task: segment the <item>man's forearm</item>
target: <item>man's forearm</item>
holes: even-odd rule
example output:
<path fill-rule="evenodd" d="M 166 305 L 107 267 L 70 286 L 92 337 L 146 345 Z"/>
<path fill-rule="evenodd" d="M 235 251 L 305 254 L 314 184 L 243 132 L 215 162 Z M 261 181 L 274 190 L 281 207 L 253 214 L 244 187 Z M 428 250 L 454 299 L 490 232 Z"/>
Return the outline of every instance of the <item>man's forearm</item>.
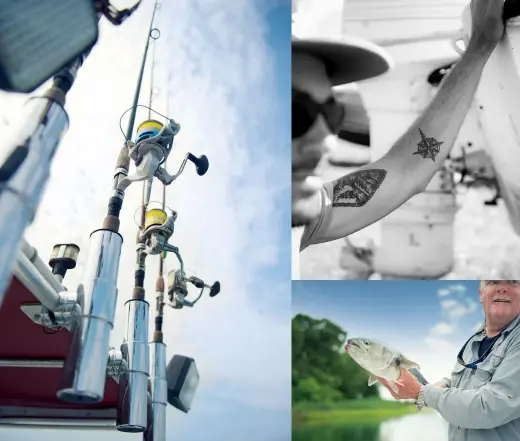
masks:
<path fill-rule="evenodd" d="M 386 159 L 398 164 L 404 176 L 408 183 L 413 182 L 417 185 L 417 191 L 423 191 L 435 173 L 439 170 L 452 148 L 469 109 L 480 80 L 483 70 L 492 50 L 483 49 L 479 50 L 469 47 L 467 52 L 455 66 L 428 107 L 409 129 L 395 144 L 386 155 Z"/>
<path fill-rule="evenodd" d="M 448 388 L 451 387 L 451 379 L 446 377 L 435 383 L 432 385 L 436 386 Z"/>
<path fill-rule="evenodd" d="M 476 389 L 443 388 L 432 385 L 427 385 L 424 391 L 425 402 L 427 406 L 438 411 L 445 420 L 458 427 L 470 429 L 490 429 L 503 425 L 520 416 L 519 408 L 520 402 L 518 397 L 505 394 L 501 391 L 494 390 L 487 386 Z"/>

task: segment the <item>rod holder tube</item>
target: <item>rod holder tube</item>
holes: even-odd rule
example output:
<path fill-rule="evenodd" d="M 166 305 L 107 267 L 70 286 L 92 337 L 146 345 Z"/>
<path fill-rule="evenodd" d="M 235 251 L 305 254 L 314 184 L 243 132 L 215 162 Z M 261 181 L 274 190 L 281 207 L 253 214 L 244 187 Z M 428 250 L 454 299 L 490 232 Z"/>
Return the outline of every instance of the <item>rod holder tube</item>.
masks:
<path fill-rule="evenodd" d="M 93 232 L 90 238 L 90 245 L 85 270 L 82 281 L 77 290 L 77 296 L 80 312 L 72 320 L 72 327 L 73 337 L 65 364 L 61 387 L 57 394 L 58 398 L 71 403 L 97 403 L 102 401 L 104 394 L 109 348 L 110 333 L 113 327 L 118 292 L 117 287 L 117 281 L 121 251 L 123 240 L 121 235 L 112 231 L 100 229 Z"/>
<path fill-rule="evenodd" d="M 166 358 L 166 344 L 158 342 L 151 342 L 150 346 L 151 366 L 150 387 L 152 402 L 152 410 L 153 414 L 152 421 L 152 428 L 150 436 L 145 441 L 166 441 L 166 419 L 167 397 Z"/>
<path fill-rule="evenodd" d="M 120 377 L 119 388 L 119 395 L 117 411 L 117 427 L 119 431 L 132 433 L 143 432 L 147 429 L 148 407 L 149 352 L 148 339 L 148 325 L 149 305 L 147 301 L 133 299 L 126 302 L 125 306 L 127 311 L 125 340 L 121 347 L 121 351 L 127 364 L 127 371 Z"/>
<path fill-rule="evenodd" d="M 62 105 L 56 101 L 46 97 L 34 97 L 29 100 L 25 108 L 26 114 L 20 127 L 13 132 L 13 138 L 4 145 L 0 146 L 0 151 L 17 152 L 22 156 L 26 155 L 20 165 L 6 180 L 0 182 L 0 307 L 5 293 L 10 284 L 17 253 L 20 248 L 20 242 L 27 226 L 32 223 L 48 181 L 52 160 L 62 136 L 68 127 L 68 117 Z M 0 157 L 0 167 L 5 167 L 10 158 Z"/>

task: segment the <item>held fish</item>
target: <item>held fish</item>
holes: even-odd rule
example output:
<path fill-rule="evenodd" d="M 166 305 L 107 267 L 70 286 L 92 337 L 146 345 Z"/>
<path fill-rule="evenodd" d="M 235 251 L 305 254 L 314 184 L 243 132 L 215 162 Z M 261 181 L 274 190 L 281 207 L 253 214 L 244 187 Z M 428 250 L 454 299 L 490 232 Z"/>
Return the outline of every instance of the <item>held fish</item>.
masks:
<path fill-rule="evenodd" d="M 345 349 L 350 356 L 357 364 L 370 373 L 368 385 L 371 386 L 377 382 L 376 376 L 387 380 L 389 386 L 394 392 L 398 393 L 397 385 L 401 385 L 398 380 L 401 374 L 400 368 L 408 369 L 417 379 L 422 384 L 427 385 L 427 381 L 418 369 L 419 365 L 415 362 L 407 358 L 402 354 L 384 343 L 365 338 L 353 338 L 346 341 Z"/>

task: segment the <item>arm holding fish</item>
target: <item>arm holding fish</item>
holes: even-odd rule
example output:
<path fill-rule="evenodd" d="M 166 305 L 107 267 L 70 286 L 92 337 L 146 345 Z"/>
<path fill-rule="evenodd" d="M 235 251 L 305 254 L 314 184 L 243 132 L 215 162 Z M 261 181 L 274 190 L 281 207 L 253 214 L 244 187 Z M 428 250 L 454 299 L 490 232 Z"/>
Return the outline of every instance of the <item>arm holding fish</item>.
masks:
<path fill-rule="evenodd" d="M 486 63 L 503 33 L 504 27 L 502 20 L 503 0 L 474 0 L 472 4 L 473 24 L 473 33 L 465 53 L 445 80 L 442 86 L 426 110 L 382 158 L 364 167 L 333 182 L 325 183 L 321 193 L 322 215 L 306 227 L 306 246 L 340 239 L 372 224 L 395 210 L 410 198 L 424 190 L 434 175 L 441 167 L 453 146 L 470 106 Z"/>
<path fill-rule="evenodd" d="M 462 428 L 475 429 L 491 429 L 505 424 L 520 417 L 520 342 L 516 342 L 508 351 L 500 364 L 496 369 L 490 381 L 477 389 L 441 388 L 431 385 L 424 388 L 425 405 L 438 411 L 443 418 L 450 423 Z"/>

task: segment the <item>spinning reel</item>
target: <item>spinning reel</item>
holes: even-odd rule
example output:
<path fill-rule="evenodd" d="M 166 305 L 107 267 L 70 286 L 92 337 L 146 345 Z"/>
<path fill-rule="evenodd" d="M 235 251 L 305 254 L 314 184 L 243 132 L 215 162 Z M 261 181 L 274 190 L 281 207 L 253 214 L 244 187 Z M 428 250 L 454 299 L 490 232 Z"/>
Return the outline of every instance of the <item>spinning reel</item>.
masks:
<path fill-rule="evenodd" d="M 164 185 L 170 185 L 183 171 L 188 160 L 194 164 L 198 175 L 203 176 L 207 171 L 209 167 L 209 163 L 208 158 L 204 155 L 197 157 L 191 153 L 187 153 L 179 169 L 176 174 L 170 175 L 162 165 L 165 163 L 173 148 L 173 143 L 175 136 L 180 132 L 180 125 L 172 119 L 168 118 L 165 125 L 156 120 L 150 119 L 145 121 L 139 125 L 135 142 L 127 139 L 126 144 L 129 151 L 130 158 L 134 163 L 136 167 L 136 171 L 132 174 L 125 177 L 119 182 L 118 189 L 124 191 L 131 183 L 153 179 L 153 177 L 157 177 Z"/>
<path fill-rule="evenodd" d="M 174 224 L 177 218 L 177 212 L 168 209 L 168 214 L 165 206 L 165 209 L 155 208 L 148 209 L 145 216 L 145 223 L 143 232 L 141 234 L 141 241 L 146 245 L 146 253 L 149 255 L 158 255 L 164 252 L 174 252 L 174 251 L 167 242 L 173 234 L 174 230 Z"/>
<path fill-rule="evenodd" d="M 201 297 L 205 289 L 209 289 L 209 297 L 215 297 L 220 291 L 220 282 L 216 281 L 213 285 L 209 285 L 201 279 L 193 276 L 187 277 L 183 269 L 171 270 L 168 275 L 168 288 L 169 306 L 175 309 L 181 309 L 185 306 L 192 307 L 196 304 Z M 199 294 L 195 300 L 191 301 L 185 300 L 188 294 L 187 283 L 189 283 L 201 290 Z"/>

